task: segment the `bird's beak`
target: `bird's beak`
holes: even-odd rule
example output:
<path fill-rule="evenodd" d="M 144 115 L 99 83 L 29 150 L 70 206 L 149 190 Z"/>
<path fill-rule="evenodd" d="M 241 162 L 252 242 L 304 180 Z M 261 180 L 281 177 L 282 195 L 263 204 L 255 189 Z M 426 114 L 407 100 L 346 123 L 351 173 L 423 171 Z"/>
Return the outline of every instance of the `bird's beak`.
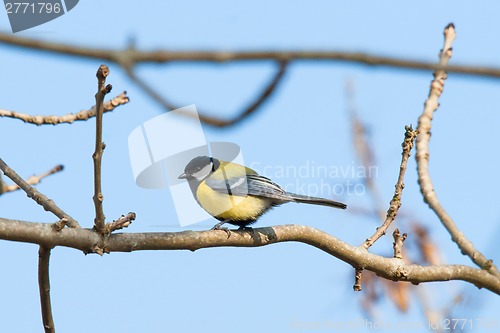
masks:
<path fill-rule="evenodd" d="M 182 174 L 178 176 L 178 179 L 186 179 L 187 178 L 187 174 L 186 173 L 182 173 Z"/>

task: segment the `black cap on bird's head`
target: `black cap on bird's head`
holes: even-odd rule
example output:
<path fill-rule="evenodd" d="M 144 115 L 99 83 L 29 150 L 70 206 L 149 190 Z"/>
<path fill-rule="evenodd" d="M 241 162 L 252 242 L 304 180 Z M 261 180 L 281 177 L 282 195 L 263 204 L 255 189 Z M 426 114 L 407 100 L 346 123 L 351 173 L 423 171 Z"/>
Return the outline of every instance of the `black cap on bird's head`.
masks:
<path fill-rule="evenodd" d="M 205 156 L 199 156 L 192 159 L 186 166 L 183 174 L 179 175 L 178 179 L 195 179 L 201 181 L 206 178 L 219 167 L 220 163 L 217 159 L 211 157 Z"/>

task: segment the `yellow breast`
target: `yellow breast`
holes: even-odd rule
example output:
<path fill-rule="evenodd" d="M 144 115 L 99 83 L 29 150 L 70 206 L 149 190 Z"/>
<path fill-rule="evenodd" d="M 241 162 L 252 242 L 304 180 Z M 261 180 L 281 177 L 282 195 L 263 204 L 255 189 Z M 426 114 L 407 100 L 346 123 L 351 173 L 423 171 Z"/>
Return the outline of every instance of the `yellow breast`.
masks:
<path fill-rule="evenodd" d="M 252 221 L 256 219 L 271 207 L 270 203 L 260 198 L 251 196 L 231 196 L 227 194 L 214 191 L 204 183 L 201 183 L 198 188 L 196 194 L 199 203 L 208 213 L 216 218 L 223 220 L 240 221 Z"/>

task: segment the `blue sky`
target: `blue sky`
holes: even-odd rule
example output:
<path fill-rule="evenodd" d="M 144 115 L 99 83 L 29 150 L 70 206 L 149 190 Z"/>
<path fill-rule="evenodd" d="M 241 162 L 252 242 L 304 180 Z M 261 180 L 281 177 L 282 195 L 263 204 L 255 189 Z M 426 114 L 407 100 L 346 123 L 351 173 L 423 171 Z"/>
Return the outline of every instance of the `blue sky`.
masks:
<path fill-rule="evenodd" d="M 51 262 L 52 297 L 56 327 L 60 332 L 168 332 L 216 332 L 295 331 L 292 322 L 347 321 L 365 320 L 358 306 L 363 294 L 352 292 L 353 276 L 351 266 L 305 244 L 285 243 L 259 248 L 220 248 L 195 251 L 115 253 L 101 257 L 63 248 L 54 249 Z M 122 48 L 133 38 L 138 49 L 237 50 L 283 49 L 364 51 L 384 55 L 435 61 L 442 44 L 442 31 L 448 22 L 455 22 L 457 32 L 452 63 L 500 66 L 497 17 L 499 5 L 493 1 L 481 6 L 463 2 L 421 2 L 411 5 L 391 0 L 383 3 L 314 1 L 192 2 L 154 1 L 139 3 L 81 1 L 71 12 L 44 25 L 18 34 L 27 37 L 99 47 Z M 230 129 L 220 130 L 203 127 L 208 141 L 229 141 L 239 144 L 247 164 L 300 167 L 309 163 L 346 168 L 358 166 L 352 145 L 344 88 L 346 80 L 354 80 L 357 112 L 367 126 L 376 155 L 377 181 L 386 205 L 391 198 L 398 171 L 405 124 L 416 124 L 428 92 L 432 73 L 339 63 L 303 61 L 292 64 L 276 94 L 250 120 Z M 495 135 L 500 119 L 497 80 L 450 74 L 434 120 L 430 148 L 430 171 L 438 196 L 463 232 L 487 257 L 499 261 L 495 241 L 499 235 L 498 176 L 499 161 Z M 0 119 L 0 129 L 4 139 L 0 149 L 0 156 L 23 177 L 47 170 L 57 164 L 65 164 L 64 172 L 44 180 L 38 187 L 86 227 L 91 227 L 94 216 L 92 158 L 94 147 L 94 122 L 38 127 L 10 119 Z M 107 145 L 103 160 L 104 210 L 109 220 L 133 210 L 139 217 L 125 232 L 180 231 L 169 190 L 145 190 L 135 185 L 130 166 L 126 139 L 133 129 L 162 112 L 161 108 L 146 96 L 114 64 L 110 64 L 113 96 L 126 89 L 132 102 L 104 116 L 103 138 Z M 1 68 L 0 107 L 30 114 L 65 114 L 93 106 L 96 86 L 95 72 L 101 62 L 32 52 L 0 45 Z M 179 106 L 195 104 L 199 110 L 230 117 L 252 100 L 276 70 L 272 63 L 253 62 L 233 64 L 179 64 L 138 66 L 138 73 Z M 1 276 L 0 309 L 3 330 L 11 332 L 42 332 L 37 281 L 37 246 L 2 241 L 0 247 Z M 274 210 L 259 220 L 256 226 L 296 223 L 317 227 L 349 243 L 360 244 L 377 227 L 374 220 L 323 207 L 288 204 Z M 447 263 L 468 263 L 420 197 L 413 156 L 408 166 L 402 210 L 428 226 Z M 500 301 L 494 294 L 460 282 L 447 284 L 430 284 L 422 287 L 436 309 L 445 305 L 450 296 L 463 289 L 472 297 L 468 306 L 456 312 L 463 318 L 495 319 Z M 20 192 L 3 195 L 0 201 L 1 217 L 50 223 L 55 219 Z M 389 302 L 382 301 L 379 320 L 425 323 L 414 293 L 407 315 L 399 315 Z M 320 177 L 281 176 L 256 168 L 289 189 L 306 184 L 321 184 Z M 365 193 L 338 197 L 352 207 L 370 207 L 370 196 Z M 386 236 L 373 247 L 375 253 L 390 254 L 392 239 Z M 0 30 L 9 31 L 7 14 L 0 12 Z M 214 220 L 189 227 L 199 231 L 213 226 Z M 341 177 L 329 181 L 342 184 L 349 180 Z M 475 326 L 474 332 L 488 331 Z"/>

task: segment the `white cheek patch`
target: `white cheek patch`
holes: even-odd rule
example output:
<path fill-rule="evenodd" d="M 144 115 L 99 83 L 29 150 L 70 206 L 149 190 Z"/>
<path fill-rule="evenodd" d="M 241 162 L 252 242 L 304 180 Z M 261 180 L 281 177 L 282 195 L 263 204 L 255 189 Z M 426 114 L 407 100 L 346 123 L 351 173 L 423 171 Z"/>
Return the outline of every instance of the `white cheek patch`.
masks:
<path fill-rule="evenodd" d="M 210 163 L 197 172 L 192 175 L 197 179 L 195 180 L 201 181 L 209 176 L 212 170 L 212 164 Z"/>

